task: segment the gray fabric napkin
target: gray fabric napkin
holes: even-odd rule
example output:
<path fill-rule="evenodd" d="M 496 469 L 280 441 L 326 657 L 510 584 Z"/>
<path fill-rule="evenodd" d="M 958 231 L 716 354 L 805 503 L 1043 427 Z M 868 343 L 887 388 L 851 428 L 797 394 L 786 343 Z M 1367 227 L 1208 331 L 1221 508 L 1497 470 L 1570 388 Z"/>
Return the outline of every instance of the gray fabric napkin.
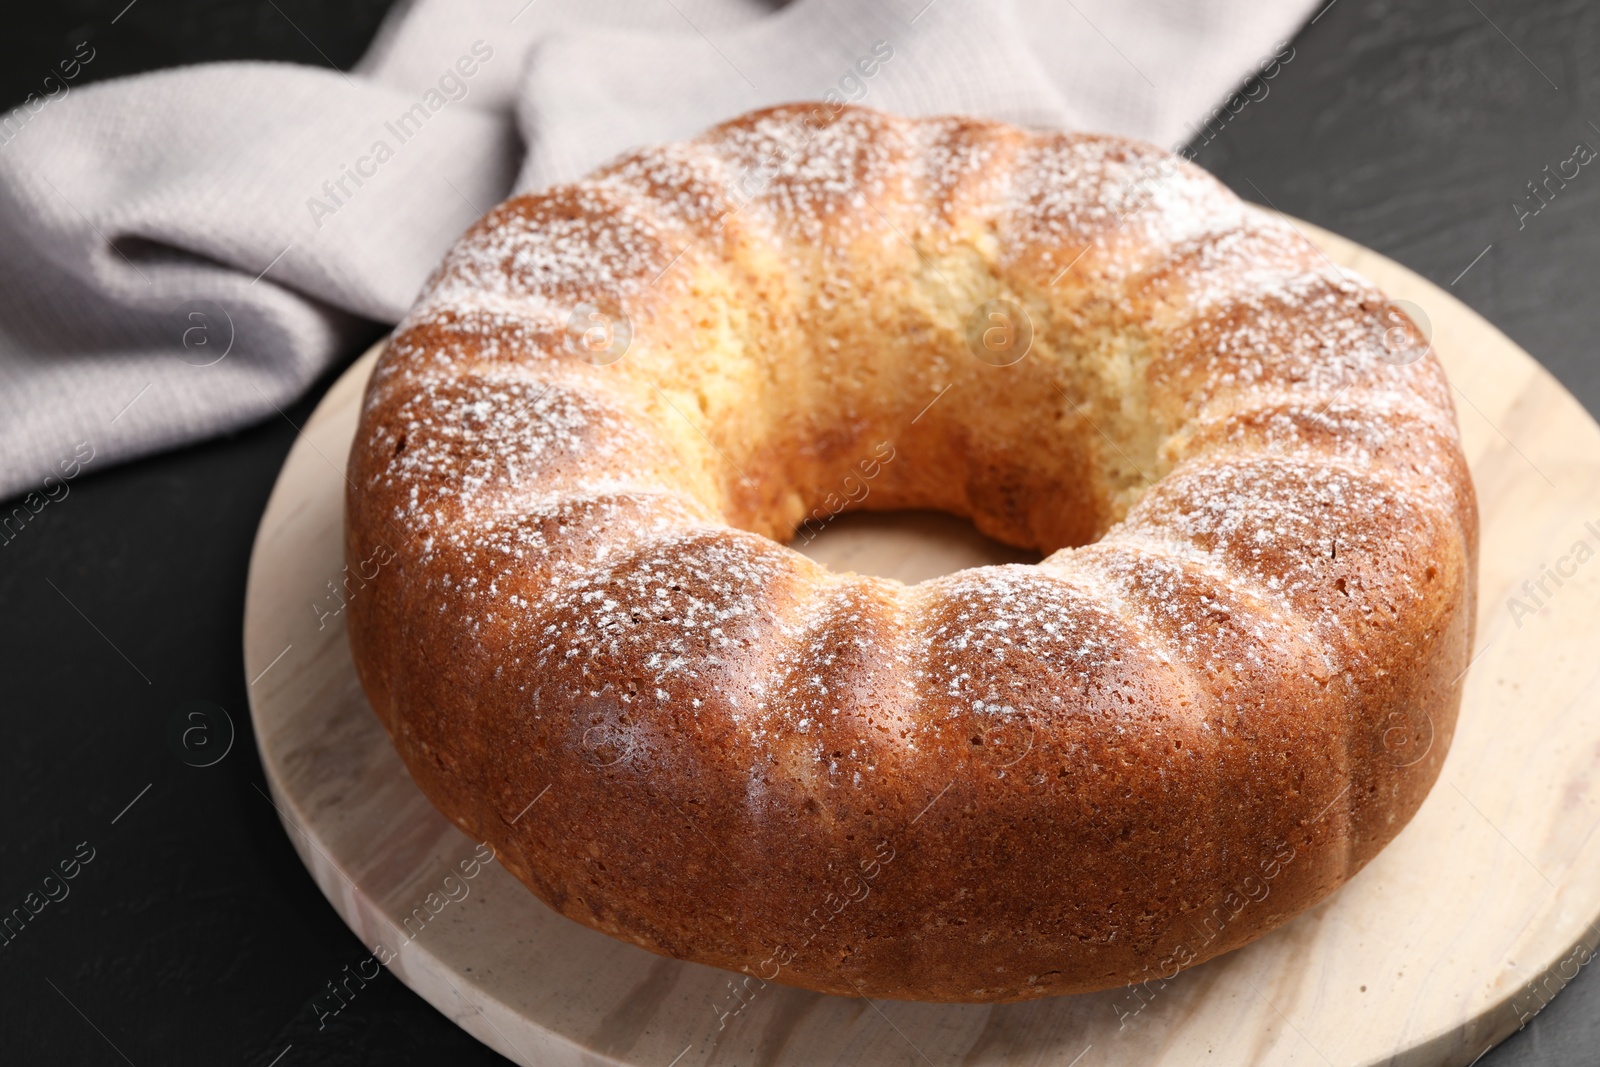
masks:
<path fill-rule="evenodd" d="M 1290 58 L 1280 47 L 1314 8 L 1305 0 L 798 0 L 780 9 L 758 0 L 418 0 L 397 7 L 353 72 L 254 62 L 175 69 L 36 97 L 0 120 L 0 498 L 51 491 L 44 478 L 149 453 L 242 426 L 283 408 L 349 347 L 366 320 L 397 321 L 442 253 L 471 221 L 512 191 L 574 178 L 627 147 L 686 136 L 754 107 L 800 99 L 838 98 L 911 115 L 965 110 L 1029 124 L 1112 131 L 1175 147 L 1188 142 L 1245 79 Z"/>

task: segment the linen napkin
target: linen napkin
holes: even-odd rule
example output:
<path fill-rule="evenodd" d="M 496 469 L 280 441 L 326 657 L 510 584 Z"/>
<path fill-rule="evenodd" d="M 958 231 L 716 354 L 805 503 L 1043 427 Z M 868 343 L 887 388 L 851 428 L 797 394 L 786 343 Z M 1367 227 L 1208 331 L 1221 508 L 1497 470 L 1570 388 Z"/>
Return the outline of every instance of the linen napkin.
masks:
<path fill-rule="evenodd" d="M 222 63 L 175 69 L 75 88 L 65 76 L 0 120 L 0 499 L 29 493 L 0 511 L 0 521 L 92 462 L 92 469 L 274 417 L 377 322 L 397 321 L 438 259 L 467 225 L 511 192 L 574 178 L 628 147 L 690 135 L 751 108 L 792 100 L 837 98 L 910 115 L 969 111 L 1019 123 L 1118 132 L 1176 149 L 1270 90 L 1270 75 L 1293 55 L 1286 40 L 1314 10 L 1305 0 L 804 0 L 779 7 L 756 0 L 417 0 L 397 6 L 354 71 L 271 63 Z M 93 48 L 62 57 L 61 71 L 93 64 Z M 1233 93 L 1255 75 L 1248 98 Z"/>

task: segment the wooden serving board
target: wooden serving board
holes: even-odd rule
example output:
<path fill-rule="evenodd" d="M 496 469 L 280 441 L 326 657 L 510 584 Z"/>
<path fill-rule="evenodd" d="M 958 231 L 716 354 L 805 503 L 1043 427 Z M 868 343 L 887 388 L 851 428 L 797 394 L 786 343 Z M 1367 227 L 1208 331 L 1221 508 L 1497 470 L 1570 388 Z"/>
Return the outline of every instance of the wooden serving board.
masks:
<path fill-rule="evenodd" d="M 1142 997 L 1125 990 L 1000 1006 L 952 1006 L 839 998 L 770 985 L 737 1001 L 727 972 L 657 957 L 572 923 L 549 910 L 428 805 L 386 740 L 356 681 L 340 608 L 343 467 L 374 350 L 329 391 L 289 455 L 259 527 L 249 579 L 244 638 L 254 726 L 274 802 L 307 868 L 350 927 L 408 986 L 483 1041 L 520 1064 L 697 1067 L 704 1065 L 1076 1065 L 1145 1064 L 1467 1065 L 1511 1032 L 1573 976 L 1600 934 L 1600 714 L 1595 650 L 1600 631 L 1600 549 L 1600 428 L 1531 357 L 1445 292 L 1381 256 L 1306 225 L 1326 254 L 1419 308 L 1452 380 L 1483 520 L 1477 658 L 1468 678 L 1458 732 L 1440 781 L 1415 819 L 1365 871 L 1320 906 L 1248 948 L 1191 970 Z M 808 548 L 825 563 L 914 580 L 1012 555 L 948 519 L 845 518 Z"/>

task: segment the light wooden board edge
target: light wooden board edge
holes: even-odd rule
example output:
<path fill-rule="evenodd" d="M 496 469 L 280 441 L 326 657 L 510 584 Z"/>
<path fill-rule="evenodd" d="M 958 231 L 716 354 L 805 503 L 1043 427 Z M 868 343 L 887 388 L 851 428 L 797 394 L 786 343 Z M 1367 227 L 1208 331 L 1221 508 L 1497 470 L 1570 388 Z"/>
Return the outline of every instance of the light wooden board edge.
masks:
<path fill-rule="evenodd" d="M 1413 300 L 1429 315 L 1439 351 L 1450 354 L 1449 369 L 1459 396 L 1463 431 L 1476 470 L 1492 467 L 1498 479 L 1521 458 L 1543 479 L 1581 480 L 1587 499 L 1596 500 L 1594 458 L 1600 434 L 1578 404 L 1533 360 L 1453 297 L 1394 263 L 1349 242 L 1301 222 L 1300 226 L 1337 262 L 1367 275 L 1395 296 Z M 284 794 L 282 769 L 271 756 L 270 738 L 261 735 L 264 765 L 292 840 L 332 902 L 368 942 L 394 934 L 393 923 L 385 930 L 381 916 L 363 915 L 355 880 L 309 838 L 296 797 Z M 414 961 L 396 972 L 475 1035 L 509 1056 L 526 1059 L 528 1051 L 511 1047 L 501 1028 L 519 1018 L 515 1009 L 477 991 L 448 990 L 422 973 L 427 968 Z M 1534 977 L 1568 957 L 1579 944 L 1594 949 L 1600 893 L 1592 892 L 1560 924 L 1572 936 L 1547 938 L 1544 960 L 1522 961 L 1522 968 Z M 258 573 L 256 563 L 264 557 L 262 539 L 283 532 L 264 518 L 253 559 L 246 615 L 246 676 L 254 679 L 283 648 L 261 643 L 253 623 L 270 576 Z M 1458 1028 L 1422 1033 L 1384 1062 L 1467 1063 L 1485 1046 L 1462 1044 Z M 1509 627 L 1504 601 L 1527 571 L 1502 576 L 1486 565 L 1480 596 L 1480 647 L 1492 654 L 1493 635 Z M 1502 996 L 1483 1001 L 1474 1019 L 1464 1021 L 1479 1037 L 1495 1043 L 1516 1027 L 1521 1011 L 1511 1008 L 1528 983 L 1510 983 Z M 357 402 L 377 350 L 364 357 L 332 389 L 317 412 Z M 332 465 L 341 465 L 347 441 L 317 439 L 326 426 L 315 415 L 306 428 L 307 441 Z M 292 508 L 295 488 L 279 483 L 267 508 L 268 518 Z M 1567 604 L 1583 599 L 1592 607 L 1590 594 L 1570 593 Z M 265 692 L 251 688 L 253 710 Z M 432 960 L 441 973 L 452 970 L 443 960 Z M 1594 713 L 1592 693 L 1590 699 L 1582 710 Z M 1507 494 L 1515 502 L 1520 494 L 1514 489 Z M 1498 518 L 1486 513 L 1486 527 Z M 1558 535 L 1546 543 L 1559 546 Z"/>

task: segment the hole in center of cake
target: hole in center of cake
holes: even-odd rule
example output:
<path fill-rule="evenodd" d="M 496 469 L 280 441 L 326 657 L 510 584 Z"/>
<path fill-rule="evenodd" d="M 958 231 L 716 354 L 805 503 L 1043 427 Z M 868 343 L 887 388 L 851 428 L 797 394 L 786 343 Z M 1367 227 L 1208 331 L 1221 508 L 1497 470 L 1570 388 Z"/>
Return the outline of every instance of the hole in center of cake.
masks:
<path fill-rule="evenodd" d="M 852 512 L 840 514 L 818 529 L 802 527 L 789 546 L 833 570 L 891 578 L 914 584 L 971 567 L 997 564 L 1036 563 L 1042 558 L 1039 553 L 1008 546 L 981 533 L 966 519 L 938 511 L 913 510 L 884 512 Z"/>

